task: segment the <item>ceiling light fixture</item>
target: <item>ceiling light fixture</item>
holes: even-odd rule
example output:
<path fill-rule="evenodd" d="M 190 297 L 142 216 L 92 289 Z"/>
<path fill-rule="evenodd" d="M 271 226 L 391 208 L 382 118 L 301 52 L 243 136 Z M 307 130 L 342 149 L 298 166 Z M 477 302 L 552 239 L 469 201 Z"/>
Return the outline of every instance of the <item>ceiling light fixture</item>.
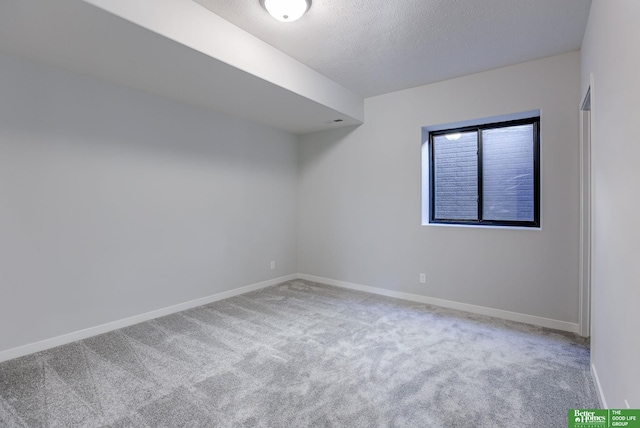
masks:
<path fill-rule="evenodd" d="M 292 22 L 297 20 L 304 15 L 304 13 L 311 7 L 311 0 L 260 0 L 260 2 L 270 15 L 281 22 Z"/>
<path fill-rule="evenodd" d="M 445 135 L 445 138 L 450 141 L 456 141 L 460 139 L 462 135 L 461 133 L 451 133 Z"/>

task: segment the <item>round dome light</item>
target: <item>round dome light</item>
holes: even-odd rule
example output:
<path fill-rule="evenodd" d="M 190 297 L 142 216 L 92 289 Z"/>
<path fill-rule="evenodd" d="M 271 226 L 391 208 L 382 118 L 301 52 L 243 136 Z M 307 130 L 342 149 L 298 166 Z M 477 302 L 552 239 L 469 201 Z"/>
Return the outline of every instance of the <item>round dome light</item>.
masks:
<path fill-rule="evenodd" d="M 304 14 L 310 7 L 311 0 L 263 0 L 263 5 L 272 17 L 282 22 L 292 22 L 297 20 L 304 15 Z"/>

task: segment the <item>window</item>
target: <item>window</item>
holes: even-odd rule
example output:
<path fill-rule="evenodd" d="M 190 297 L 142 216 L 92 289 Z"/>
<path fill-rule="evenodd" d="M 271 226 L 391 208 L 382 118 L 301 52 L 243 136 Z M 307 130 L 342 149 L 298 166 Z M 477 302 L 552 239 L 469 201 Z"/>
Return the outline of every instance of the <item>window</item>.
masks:
<path fill-rule="evenodd" d="M 540 216 L 539 117 L 429 131 L 428 154 L 429 223 L 466 224 L 472 225 L 540 227 Z"/>

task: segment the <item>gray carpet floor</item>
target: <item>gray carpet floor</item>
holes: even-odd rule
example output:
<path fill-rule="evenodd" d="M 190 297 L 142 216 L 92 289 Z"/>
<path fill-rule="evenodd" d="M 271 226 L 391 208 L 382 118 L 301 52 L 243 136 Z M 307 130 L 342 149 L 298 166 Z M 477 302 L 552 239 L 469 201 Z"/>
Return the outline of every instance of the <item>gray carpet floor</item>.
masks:
<path fill-rule="evenodd" d="M 0 364 L 0 427 L 470 427 L 566 427 L 568 408 L 595 408 L 599 406 L 589 373 L 589 343 L 572 334 L 297 280 L 295 280 Z"/>

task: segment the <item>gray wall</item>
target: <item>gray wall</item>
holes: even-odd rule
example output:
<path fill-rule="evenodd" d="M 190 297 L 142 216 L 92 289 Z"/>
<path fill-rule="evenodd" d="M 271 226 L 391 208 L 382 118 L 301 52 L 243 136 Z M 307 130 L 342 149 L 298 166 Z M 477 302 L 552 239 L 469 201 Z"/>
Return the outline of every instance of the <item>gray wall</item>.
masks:
<path fill-rule="evenodd" d="M 0 351 L 296 272 L 296 223 L 297 136 L 62 71 L 0 55 Z M 270 271 L 269 261 L 276 260 L 278 268 Z"/>
<path fill-rule="evenodd" d="M 610 408 L 626 408 L 625 399 L 632 408 L 640 408 L 640 343 L 637 338 L 640 325 L 640 225 L 637 219 L 640 208 L 638 189 L 640 182 L 640 148 L 637 125 L 640 114 L 638 73 L 640 62 L 638 51 L 640 40 L 640 2 L 624 0 L 593 0 L 582 52 L 582 91 L 585 95 L 593 72 L 592 103 L 592 142 L 594 193 L 594 236 L 592 298 L 592 363 L 595 368 L 606 403 Z"/>
<path fill-rule="evenodd" d="M 575 52 L 563 55 L 367 99 L 365 103 L 365 124 L 357 128 L 321 132 L 302 137 L 299 150 L 298 269 L 301 273 L 342 281 L 411 293 L 574 323 L 578 320 L 579 171 L 579 89 L 580 55 Z M 542 165 L 541 230 L 517 230 L 421 225 L 421 127 L 464 121 L 541 109 L 541 149 Z M 427 285 L 418 284 L 419 272 L 427 273 Z"/>

